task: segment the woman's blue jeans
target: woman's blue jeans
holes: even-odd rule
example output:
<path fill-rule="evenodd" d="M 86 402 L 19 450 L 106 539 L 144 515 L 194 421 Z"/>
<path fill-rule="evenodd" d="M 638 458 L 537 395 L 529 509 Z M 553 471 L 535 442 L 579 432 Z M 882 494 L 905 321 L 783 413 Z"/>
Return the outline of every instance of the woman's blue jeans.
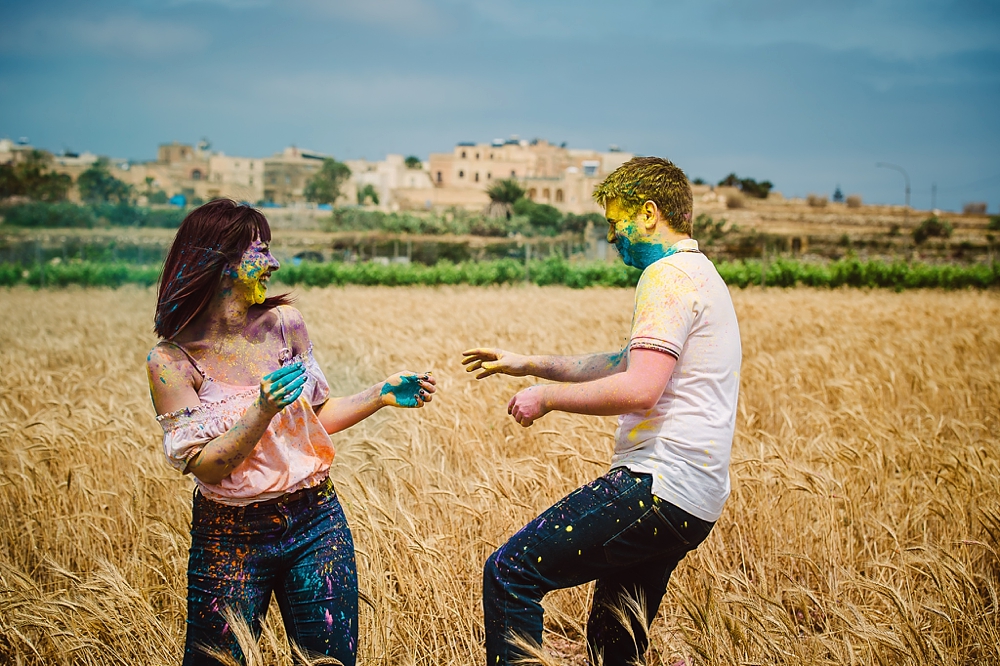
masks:
<path fill-rule="evenodd" d="M 600 654 L 606 666 L 643 663 L 648 644 L 645 628 L 655 617 L 670 576 L 680 560 L 707 537 L 714 524 L 697 518 L 652 494 L 652 480 L 649 474 L 636 474 L 625 468 L 617 468 L 568 495 L 528 524 L 488 558 L 484 570 L 484 614 L 486 634 L 487 666 L 505 666 L 521 655 L 508 644 L 508 638 L 516 634 L 541 644 L 543 631 L 542 597 L 550 591 L 597 580 L 587 628 L 587 642 L 592 664 Z M 612 609 L 623 608 L 626 595 L 645 603 L 644 623 L 625 611 L 631 619 L 631 632 Z"/>
<path fill-rule="evenodd" d="M 184 666 L 219 663 L 200 647 L 228 653 L 244 664 L 246 660 L 222 611 L 227 607 L 246 620 L 255 638 L 259 638 L 272 593 L 276 596 L 288 637 L 307 655 L 333 656 L 346 666 L 355 665 L 358 633 L 358 589 L 353 540 L 331 480 L 273 503 L 236 507 L 220 504 L 195 493 L 188 572 L 188 614 Z"/>

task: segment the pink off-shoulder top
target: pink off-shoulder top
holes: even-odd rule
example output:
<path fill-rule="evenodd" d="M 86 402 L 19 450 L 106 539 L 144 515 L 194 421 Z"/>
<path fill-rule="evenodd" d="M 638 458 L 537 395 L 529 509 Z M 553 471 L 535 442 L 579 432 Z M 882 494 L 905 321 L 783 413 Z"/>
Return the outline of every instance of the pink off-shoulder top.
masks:
<path fill-rule="evenodd" d="M 249 456 L 218 484 L 208 484 L 195 477 L 195 482 L 206 498 L 225 504 L 238 506 L 271 499 L 321 483 L 326 477 L 335 455 L 334 445 L 314 411 L 329 398 L 329 385 L 313 354 L 312 346 L 305 352 L 293 357 L 286 341 L 278 361 L 282 367 L 298 361 L 303 361 L 307 379 L 300 397 L 273 417 L 267 430 Z M 243 386 L 226 383 L 211 378 L 179 344 L 169 342 L 186 354 L 203 379 L 198 395 L 201 404 L 158 416 L 157 420 L 163 429 L 163 446 L 168 463 L 183 473 L 191 459 L 210 441 L 226 433 L 256 400 L 260 386 Z M 280 305 L 278 310 L 283 342 L 286 338 Z"/>

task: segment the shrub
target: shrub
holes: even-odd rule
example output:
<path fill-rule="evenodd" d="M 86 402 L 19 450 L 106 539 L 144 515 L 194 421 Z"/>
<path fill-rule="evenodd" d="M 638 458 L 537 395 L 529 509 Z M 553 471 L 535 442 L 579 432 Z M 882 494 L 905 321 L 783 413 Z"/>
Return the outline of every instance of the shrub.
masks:
<path fill-rule="evenodd" d="M 846 200 L 846 204 L 848 208 L 860 208 L 862 205 L 862 199 L 861 195 L 853 194 L 847 196 Z"/>
<path fill-rule="evenodd" d="M 567 214 L 562 222 L 562 230 L 567 232 L 578 233 L 584 232 L 588 222 L 592 223 L 595 228 L 606 228 L 607 222 L 603 215 L 596 213 L 587 213 L 581 215 Z"/>
<path fill-rule="evenodd" d="M 807 202 L 809 206 L 814 207 L 824 207 L 827 205 L 828 201 L 827 197 L 825 196 L 814 194 L 809 194 L 807 197 Z"/>
<path fill-rule="evenodd" d="M 357 190 L 357 203 L 360 205 L 364 205 L 370 202 L 375 205 L 379 205 L 379 197 L 377 192 L 373 185 L 368 183 Z"/>
<path fill-rule="evenodd" d="M 710 245 L 716 241 L 724 238 L 728 235 L 739 231 L 738 225 L 731 225 L 727 228 L 725 219 L 723 218 L 717 221 L 705 214 L 699 214 L 693 222 L 693 228 L 692 237 L 703 243 Z"/>
<path fill-rule="evenodd" d="M 726 204 L 727 208 L 732 209 L 737 209 L 744 208 L 746 204 L 745 198 L 740 194 L 734 193 L 726 198 Z"/>
<path fill-rule="evenodd" d="M 310 179 L 304 189 L 304 195 L 307 201 L 321 204 L 330 203 L 335 203 L 340 196 L 342 187 L 350 177 L 351 173 L 350 168 L 346 165 L 331 158 L 327 158 L 323 160 L 321 168 Z"/>
<path fill-rule="evenodd" d="M 133 187 L 114 177 L 109 170 L 109 164 L 107 158 L 101 158 L 81 174 L 77 180 L 77 186 L 81 198 L 86 202 L 95 204 L 111 202 L 116 203 L 127 203 L 131 201 L 133 193 Z"/>
<path fill-rule="evenodd" d="M 996 216 L 991 216 L 989 221 L 987 225 L 987 229 L 993 231 L 1000 231 L 1000 215 Z"/>
<path fill-rule="evenodd" d="M 12 226 L 39 228 L 93 228 L 98 221 L 112 226 L 135 227 L 178 228 L 185 215 L 184 210 L 153 210 L 124 203 L 111 204 L 107 203 L 90 206 L 81 206 L 66 202 L 53 203 L 41 202 L 33 202 L 8 207 L 3 210 L 5 222 Z"/>
<path fill-rule="evenodd" d="M 766 180 L 758 182 L 751 178 L 740 178 L 734 173 L 733 172 L 717 184 L 721 186 L 737 187 L 745 195 L 750 197 L 763 199 L 767 197 L 773 186 L 772 182 Z"/>
<path fill-rule="evenodd" d="M 168 197 L 166 193 L 162 190 L 158 190 L 153 192 L 148 195 L 148 202 L 151 204 L 166 204 L 168 201 Z"/>
<path fill-rule="evenodd" d="M 524 197 L 515 202 L 513 209 L 514 215 L 527 216 L 530 227 L 535 231 L 544 235 L 554 235 L 558 233 L 563 216 L 559 210 L 549 204 L 539 204 Z"/>
<path fill-rule="evenodd" d="M 987 210 L 987 204 L 984 202 L 970 202 L 963 205 L 963 214 L 970 215 L 985 215 Z"/>
<path fill-rule="evenodd" d="M 66 202 L 53 203 L 39 202 L 33 202 L 13 206 L 3 209 L 5 223 L 12 226 L 43 228 L 92 228 L 95 224 L 97 219 L 92 209 Z"/>
<path fill-rule="evenodd" d="M 0 199 L 15 196 L 23 196 L 35 201 L 47 201 L 51 202 L 64 200 L 73 181 L 69 175 L 56 173 L 50 170 L 52 158 L 47 152 L 36 150 L 28 151 L 22 161 L 15 165 L 0 165 Z"/>
<path fill-rule="evenodd" d="M 920 223 L 912 232 L 915 243 L 921 244 L 931 237 L 949 238 L 952 234 L 953 228 L 950 222 L 946 220 L 941 220 L 936 216 L 931 216 Z"/>

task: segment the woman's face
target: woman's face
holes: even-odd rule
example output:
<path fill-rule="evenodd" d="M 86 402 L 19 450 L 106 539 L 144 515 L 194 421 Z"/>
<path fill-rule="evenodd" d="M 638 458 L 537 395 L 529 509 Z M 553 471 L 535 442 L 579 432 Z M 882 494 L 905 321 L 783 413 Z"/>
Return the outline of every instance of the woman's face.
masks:
<path fill-rule="evenodd" d="M 279 263 L 270 252 L 268 244 L 259 240 L 254 241 L 244 253 L 235 270 L 234 286 L 238 293 L 245 294 L 247 299 L 253 304 L 262 304 L 266 298 L 267 282 L 271 273 L 280 267 Z"/>

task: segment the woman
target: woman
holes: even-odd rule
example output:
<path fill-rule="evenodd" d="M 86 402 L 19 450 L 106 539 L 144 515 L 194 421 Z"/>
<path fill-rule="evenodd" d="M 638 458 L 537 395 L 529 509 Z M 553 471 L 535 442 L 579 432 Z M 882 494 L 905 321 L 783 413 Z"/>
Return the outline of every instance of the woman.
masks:
<path fill-rule="evenodd" d="M 184 664 L 216 663 L 214 656 L 243 658 L 229 621 L 240 615 L 258 638 L 273 590 L 290 640 L 306 654 L 331 656 L 348 666 L 355 664 L 357 647 L 357 578 L 352 538 L 328 472 L 335 453 L 329 435 L 354 425 L 387 405 L 418 408 L 432 399 L 436 384 L 430 375 L 401 372 L 350 398 L 329 398 L 329 386 L 315 359 L 304 321 L 285 295 L 266 297 L 268 279 L 280 266 L 269 250 L 270 228 L 261 212 L 228 200 L 215 200 L 190 212 L 181 225 L 162 268 L 154 328 L 162 339 L 149 354 L 147 365 L 152 400 L 164 433 L 164 450 L 171 465 L 195 479 L 188 580 L 188 614 Z"/>

